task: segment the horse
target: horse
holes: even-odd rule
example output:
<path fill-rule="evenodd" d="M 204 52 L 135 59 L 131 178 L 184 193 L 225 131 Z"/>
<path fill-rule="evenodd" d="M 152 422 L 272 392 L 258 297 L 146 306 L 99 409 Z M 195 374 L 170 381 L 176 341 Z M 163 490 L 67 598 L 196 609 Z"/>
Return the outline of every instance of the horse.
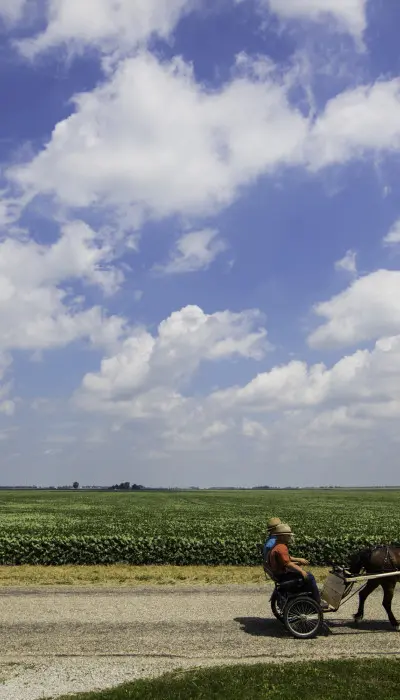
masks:
<path fill-rule="evenodd" d="M 359 607 L 357 612 L 354 616 L 355 623 L 362 621 L 364 616 L 364 608 L 365 602 L 368 597 L 377 587 L 382 586 L 384 595 L 382 604 L 388 616 L 390 623 L 396 631 L 400 631 L 400 624 L 392 612 L 392 601 L 396 584 L 400 579 L 400 547 L 388 546 L 377 546 L 377 547 L 366 549 L 354 554 L 350 561 L 349 571 L 353 575 L 357 575 L 364 571 L 366 575 L 371 575 L 390 572 L 399 570 L 399 577 L 390 577 L 379 579 L 373 579 L 369 580 L 364 588 L 359 592 Z"/>

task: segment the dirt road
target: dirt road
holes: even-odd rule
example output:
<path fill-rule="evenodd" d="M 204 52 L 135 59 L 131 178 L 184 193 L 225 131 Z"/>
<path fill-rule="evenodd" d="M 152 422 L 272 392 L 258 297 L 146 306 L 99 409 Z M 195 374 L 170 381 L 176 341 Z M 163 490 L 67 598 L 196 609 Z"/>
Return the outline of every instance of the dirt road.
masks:
<path fill-rule="evenodd" d="M 185 588 L 44 590 L 36 591 L 6 590 L 0 591 L 2 652 L 0 666 L 0 700 L 30 700 L 72 692 L 107 687 L 140 677 L 154 675 L 176 668 L 243 662 L 247 663 L 364 656 L 400 655 L 400 634 L 391 630 L 381 603 L 382 593 L 372 595 L 366 606 L 366 621 L 356 628 L 350 621 L 357 604 L 355 598 L 337 613 L 327 616 L 328 627 L 327 634 L 311 641 L 300 641 L 290 638 L 283 627 L 271 615 L 268 602 L 271 587 L 222 586 L 217 588 Z M 400 618 L 400 594 L 394 600 L 394 610 Z"/>

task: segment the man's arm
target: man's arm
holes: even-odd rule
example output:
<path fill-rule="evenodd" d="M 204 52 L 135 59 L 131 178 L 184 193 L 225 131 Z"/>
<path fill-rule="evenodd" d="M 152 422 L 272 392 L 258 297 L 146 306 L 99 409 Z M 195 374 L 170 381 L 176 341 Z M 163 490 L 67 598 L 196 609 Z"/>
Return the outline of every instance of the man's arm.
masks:
<path fill-rule="evenodd" d="M 295 571 L 301 575 L 302 577 L 306 579 L 307 577 L 307 573 L 291 559 L 289 563 L 287 563 L 287 568 L 291 570 Z"/>
<path fill-rule="evenodd" d="M 294 563 L 299 564 L 304 566 L 309 565 L 309 561 L 305 559 L 296 557 L 290 557 L 290 561 Z"/>

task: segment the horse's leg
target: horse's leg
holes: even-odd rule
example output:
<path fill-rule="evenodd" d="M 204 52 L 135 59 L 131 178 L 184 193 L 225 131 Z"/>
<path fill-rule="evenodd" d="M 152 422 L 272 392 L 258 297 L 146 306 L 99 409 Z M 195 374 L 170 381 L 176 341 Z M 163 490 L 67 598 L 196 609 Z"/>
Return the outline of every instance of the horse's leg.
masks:
<path fill-rule="evenodd" d="M 395 581 L 386 580 L 381 583 L 384 593 L 383 603 L 382 604 L 388 615 L 389 620 L 391 624 L 396 630 L 400 631 L 400 626 L 392 611 L 392 601 L 396 584 Z"/>
<path fill-rule="evenodd" d="M 366 586 L 360 591 L 359 598 L 359 607 L 357 612 L 354 616 L 354 620 L 356 623 L 361 621 L 364 616 L 364 608 L 365 602 L 368 597 L 381 583 L 380 581 L 375 579 L 376 580 L 369 580 Z"/>

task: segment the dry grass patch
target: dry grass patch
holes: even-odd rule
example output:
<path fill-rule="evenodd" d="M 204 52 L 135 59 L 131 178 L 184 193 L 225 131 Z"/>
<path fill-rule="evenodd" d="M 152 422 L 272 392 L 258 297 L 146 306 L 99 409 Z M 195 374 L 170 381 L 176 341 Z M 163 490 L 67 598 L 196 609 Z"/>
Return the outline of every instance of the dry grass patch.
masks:
<path fill-rule="evenodd" d="M 180 585 L 264 584 L 265 576 L 261 567 L 218 566 L 213 567 L 203 566 L 145 566 L 111 565 L 109 566 L 17 566 L 13 567 L 5 566 L 0 566 L 0 586 L 86 586 L 90 585 L 101 586 Z M 314 574 L 318 582 L 323 582 L 328 574 L 328 568 L 322 567 L 308 567 Z"/>

